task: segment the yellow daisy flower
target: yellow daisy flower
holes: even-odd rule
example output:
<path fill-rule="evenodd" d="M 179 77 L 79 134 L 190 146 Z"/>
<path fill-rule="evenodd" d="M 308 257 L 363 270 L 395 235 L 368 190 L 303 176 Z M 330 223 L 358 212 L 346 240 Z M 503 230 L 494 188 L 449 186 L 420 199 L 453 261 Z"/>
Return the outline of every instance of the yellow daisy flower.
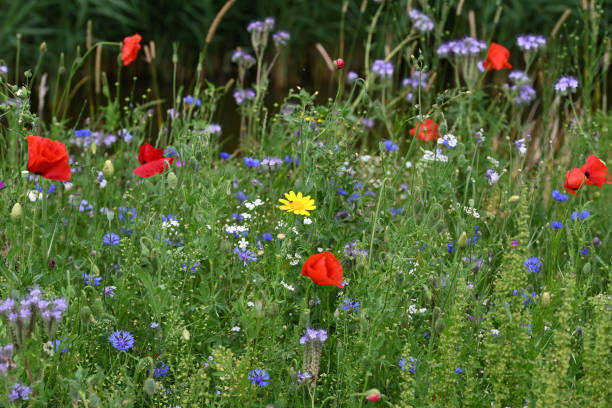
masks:
<path fill-rule="evenodd" d="M 279 202 L 284 205 L 279 206 L 279 209 L 284 211 L 291 212 L 295 214 L 300 215 L 310 216 L 309 211 L 316 209 L 316 206 L 314 205 L 314 201 L 309 195 L 305 196 L 300 192 L 296 195 L 293 190 L 288 193 L 285 193 L 284 195 L 286 199 L 279 199 Z"/>

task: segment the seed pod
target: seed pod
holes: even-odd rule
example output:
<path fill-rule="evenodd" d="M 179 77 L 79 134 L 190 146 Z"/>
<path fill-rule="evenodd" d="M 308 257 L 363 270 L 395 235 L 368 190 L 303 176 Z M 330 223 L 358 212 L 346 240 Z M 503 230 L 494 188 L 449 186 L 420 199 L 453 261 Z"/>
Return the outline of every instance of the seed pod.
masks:
<path fill-rule="evenodd" d="M 590 274 L 591 272 L 591 264 L 588 262 L 584 264 L 582 271 L 585 274 Z"/>
<path fill-rule="evenodd" d="M 520 200 L 520 196 L 516 195 L 512 195 L 508 200 L 509 203 L 514 203 L 519 201 Z"/>
<path fill-rule="evenodd" d="M 435 330 L 438 335 L 441 335 L 443 332 L 445 328 L 445 322 L 443 318 L 443 317 L 440 316 L 435 322 L 434 327 Z"/>
<path fill-rule="evenodd" d="M 89 306 L 85 305 L 80 310 L 79 315 L 81 322 L 83 325 L 87 325 L 89 322 L 92 316 L 92 312 Z"/>

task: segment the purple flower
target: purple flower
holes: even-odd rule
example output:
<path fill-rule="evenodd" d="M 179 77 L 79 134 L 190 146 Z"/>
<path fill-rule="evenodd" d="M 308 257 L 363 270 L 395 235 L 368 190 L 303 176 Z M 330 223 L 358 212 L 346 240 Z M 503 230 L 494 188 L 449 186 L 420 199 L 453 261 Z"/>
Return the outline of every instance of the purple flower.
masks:
<path fill-rule="evenodd" d="M 437 54 L 442 57 L 457 56 L 473 56 L 478 54 L 487 49 L 487 43 L 471 37 L 466 37 L 462 39 L 449 41 L 440 45 L 437 50 Z"/>
<path fill-rule="evenodd" d="M 541 261 L 536 257 L 530 257 L 532 258 L 528 258 L 525 262 L 524 265 L 527 269 L 533 273 L 537 273 L 540 269 L 542 265 Z"/>
<path fill-rule="evenodd" d="M 583 248 L 579 250 L 579 253 L 584 256 L 588 255 L 589 252 L 587 247 L 585 246 L 583 246 Z"/>
<path fill-rule="evenodd" d="M 114 246 L 119 244 L 120 242 L 120 236 L 114 233 L 108 233 L 103 236 L 103 243 L 106 245 Z"/>
<path fill-rule="evenodd" d="M 516 85 L 512 86 L 511 90 L 516 94 L 514 101 L 515 105 L 519 106 L 523 106 L 529 104 L 535 99 L 536 95 L 536 91 L 531 85 L 527 84 L 523 84 L 521 85 Z"/>
<path fill-rule="evenodd" d="M 119 330 L 112 333 L 109 337 L 109 341 L 115 349 L 124 351 L 132 348 L 134 344 L 134 338 L 132 334 L 126 331 Z"/>
<path fill-rule="evenodd" d="M 345 311 L 350 311 L 354 310 L 355 311 L 359 311 L 360 303 L 359 301 L 353 301 L 352 299 L 346 298 L 345 298 L 342 305 L 341 304 L 340 308 Z"/>
<path fill-rule="evenodd" d="M 236 89 L 233 94 L 234 100 L 235 98 L 237 105 L 241 105 L 248 101 L 255 99 L 256 94 L 254 90 L 250 89 Z"/>
<path fill-rule="evenodd" d="M 346 78 L 347 83 L 351 84 L 356 80 L 359 78 L 358 74 L 352 71 L 349 71 Z"/>
<path fill-rule="evenodd" d="M 210 123 L 212 124 L 208 124 L 205 128 L 204 131 L 211 134 L 220 134 L 222 133 L 222 129 L 221 125 L 214 123 Z"/>
<path fill-rule="evenodd" d="M 257 368 L 249 372 L 248 377 L 249 380 L 255 385 L 259 386 L 260 387 L 266 387 L 270 378 L 268 372 L 262 369 Z"/>
<path fill-rule="evenodd" d="M 23 384 L 19 383 L 15 383 L 12 387 L 9 393 L 9 401 L 13 402 L 20 399 L 24 401 L 28 400 L 32 392 L 31 388 Z"/>
<path fill-rule="evenodd" d="M 457 367 L 457 369 L 455 371 L 456 374 L 460 374 L 464 371 L 460 368 L 462 367 Z"/>
<path fill-rule="evenodd" d="M 107 286 L 104 288 L 104 292 L 105 296 L 110 297 L 114 297 L 115 295 L 114 291 L 116 288 L 116 286 Z"/>
<path fill-rule="evenodd" d="M 426 15 L 416 9 L 411 9 L 408 13 L 409 17 L 417 31 L 423 32 L 423 33 L 432 31 L 434 27 L 433 21 Z"/>
<path fill-rule="evenodd" d="M 255 255 L 254 253 L 247 249 L 242 249 L 238 247 L 235 247 L 234 250 L 235 253 L 238 254 L 239 259 L 243 261 L 243 265 L 247 268 L 247 261 L 256 262 L 258 259 Z"/>
<path fill-rule="evenodd" d="M 5 183 L 2 181 L 0 181 L 0 190 L 4 189 L 5 187 Z"/>
<path fill-rule="evenodd" d="M 415 365 L 416 359 L 412 357 L 410 357 L 409 360 L 410 364 L 408 370 L 410 373 L 414 374 L 415 372 Z M 407 361 L 403 358 L 399 360 L 398 365 L 399 366 L 401 370 L 405 370 L 406 365 Z"/>
<path fill-rule="evenodd" d="M 572 76 L 562 76 L 557 81 L 554 86 L 555 91 L 556 91 L 563 95 L 567 95 L 569 93 L 574 93 L 578 87 L 579 83 L 577 78 Z"/>
<path fill-rule="evenodd" d="M 277 31 L 273 36 L 273 41 L 276 47 L 279 48 L 286 46 L 291 37 L 289 32 L 285 31 Z"/>
<path fill-rule="evenodd" d="M 394 70 L 393 64 L 390 61 L 380 60 L 375 60 L 373 64 L 371 69 L 373 73 L 377 76 L 381 77 L 383 79 L 389 79 L 392 77 Z"/>
<path fill-rule="evenodd" d="M 300 344 L 303 345 L 310 341 L 315 341 L 323 343 L 327 340 L 328 336 L 327 331 L 323 329 L 314 329 L 308 328 L 305 333 L 300 339 Z"/>
<path fill-rule="evenodd" d="M 260 162 L 259 159 L 254 158 L 250 157 L 244 157 L 244 162 L 247 166 L 248 167 L 258 167 L 260 166 Z"/>
<path fill-rule="evenodd" d="M 561 193 L 559 190 L 553 190 L 552 192 L 552 196 L 555 200 L 560 202 L 564 202 L 568 200 L 569 196 L 566 194 Z"/>
<path fill-rule="evenodd" d="M 514 70 L 509 73 L 508 77 L 511 82 L 516 84 L 520 84 L 529 82 L 529 78 L 525 72 L 523 71 L 518 70 Z"/>
<path fill-rule="evenodd" d="M 573 212 L 571 215 L 572 220 L 576 220 L 581 219 L 579 220 L 584 220 L 590 216 L 591 215 L 589 211 L 585 210 L 584 210 L 579 213 L 577 212 Z"/>
<path fill-rule="evenodd" d="M 162 364 L 162 365 L 156 368 L 155 369 L 153 372 L 153 376 L 156 378 L 161 377 L 165 377 L 167 374 L 170 368 L 168 365 L 164 364 Z"/>
<path fill-rule="evenodd" d="M 232 54 L 231 61 L 237 64 L 245 69 L 247 69 L 254 65 L 256 61 L 254 57 L 247 53 L 239 49 Z"/>
<path fill-rule="evenodd" d="M 90 275 L 86 273 L 83 273 L 82 276 L 85 284 L 88 285 L 92 284 L 94 286 L 99 286 L 101 283 L 102 277 L 99 276 L 93 277 Z"/>
<path fill-rule="evenodd" d="M 520 49 L 524 51 L 536 51 L 540 48 L 544 47 L 546 43 L 546 38 L 542 36 L 538 35 L 531 34 L 522 35 L 517 37 L 517 43 Z"/>
<path fill-rule="evenodd" d="M 230 154 L 225 152 L 221 152 L 220 154 L 220 158 L 224 160 L 229 159 L 231 155 Z"/>
<path fill-rule="evenodd" d="M 308 372 L 304 372 L 298 371 L 297 378 L 298 382 L 302 383 L 308 379 L 312 378 L 311 377 L 311 376 Z"/>
<path fill-rule="evenodd" d="M 398 145 L 394 144 L 392 140 L 386 140 L 384 141 L 385 149 L 391 152 L 393 151 L 397 151 L 398 149 Z"/>
<path fill-rule="evenodd" d="M 550 226 L 556 230 L 557 230 L 563 227 L 563 224 L 561 222 L 557 221 L 552 221 Z"/>

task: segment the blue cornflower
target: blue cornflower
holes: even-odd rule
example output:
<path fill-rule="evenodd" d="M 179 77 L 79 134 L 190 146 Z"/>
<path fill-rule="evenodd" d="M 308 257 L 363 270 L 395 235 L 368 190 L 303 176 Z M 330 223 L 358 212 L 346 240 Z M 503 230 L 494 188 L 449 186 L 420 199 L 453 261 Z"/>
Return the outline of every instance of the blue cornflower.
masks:
<path fill-rule="evenodd" d="M 75 136 L 78 137 L 85 137 L 90 136 L 91 132 L 89 129 L 78 129 L 74 131 Z"/>
<path fill-rule="evenodd" d="M 92 210 L 93 208 L 93 206 L 86 200 L 82 200 L 79 205 L 79 212 L 87 212 Z"/>
<path fill-rule="evenodd" d="M 238 247 L 235 247 L 234 250 L 235 253 L 238 254 L 239 259 L 242 260 L 245 267 L 248 266 L 246 261 L 256 262 L 258 258 L 256 257 L 254 253 L 247 249 L 242 249 Z"/>
<path fill-rule="evenodd" d="M 563 224 L 561 222 L 557 221 L 552 221 L 550 226 L 556 230 L 557 230 L 563 227 Z"/>
<path fill-rule="evenodd" d="M 237 191 L 239 192 L 235 194 L 234 197 L 243 203 L 248 199 L 248 196 L 242 191 Z"/>
<path fill-rule="evenodd" d="M 386 140 L 384 141 L 385 147 L 385 149 L 391 152 L 392 151 L 397 151 L 398 149 L 398 145 L 394 144 L 392 140 Z"/>
<path fill-rule="evenodd" d="M 360 198 L 360 194 L 356 192 L 352 194 L 351 194 L 347 201 L 349 202 L 347 203 L 351 203 L 359 199 Z"/>
<path fill-rule="evenodd" d="M 244 163 L 249 167 L 258 167 L 260 166 L 260 162 L 258 159 L 250 157 L 244 157 Z"/>
<path fill-rule="evenodd" d="M 569 196 L 566 194 L 561 193 L 559 190 L 553 190 L 552 192 L 552 196 L 555 200 L 560 202 L 564 202 L 568 200 Z"/>
<path fill-rule="evenodd" d="M 271 233 L 266 232 L 265 234 L 264 232 L 262 236 L 264 240 L 268 242 L 272 241 L 273 237 Z"/>
<path fill-rule="evenodd" d="M 585 245 L 583 248 L 579 250 L 579 253 L 584 256 L 588 255 L 589 252 L 587 247 Z"/>
<path fill-rule="evenodd" d="M 82 276 L 84 280 L 84 283 L 87 285 L 93 284 L 95 286 L 99 286 L 101 283 L 102 277 L 99 276 L 93 277 L 91 275 L 84 273 L 83 272 Z"/>
<path fill-rule="evenodd" d="M 448 243 L 447 246 L 448 253 L 453 253 L 454 251 L 454 242 L 450 242 L 452 243 Z"/>
<path fill-rule="evenodd" d="M 189 269 L 190 269 L 191 274 L 193 274 L 197 273 L 197 269 L 200 265 L 201 264 L 197 261 L 195 261 L 192 267 L 188 268 L 188 265 L 186 264 L 182 264 L 182 266 L 185 272 Z"/>
<path fill-rule="evenodd" d="M 345 196 L 348 195 L 348 192 L 341 188 L 337 189 L 336 192 L 337 194 Z"/>
<path fill-rule="evenodd" d="M 221 152 L 220 154 L 220 158 L 225 160 L 230 158 L 231 155 L 229 153 L 225 152 Z"/>
<path fill-rule="evenodd" d="M 542 265 L 541 261 L 536 257 L 531 257 L 526 260 L 524 264 L 527 269 L 533 273 L 537 273 L 540 269 Z"/>
<path fill-rule="evenodd" d="M 390 210 L 393 216 L 394 217 L 395 217 L 399 214 L 403 212 L 403 208 L 399 208 L 391 207 Z"/>
<path fill-rule="evenodd" d="M 232 216 L 236 221 L 241 222 L 245 219 L 241 213 L 232 213 Z"/>
<path fill-rule="evenodd" d="M 462 367 L 457 367 L 457 369 L 455 371 L 456 374 L 460 374 L 464 371 L 460 368 Z"/>
<path fill-rule="evenodd" d="M 109 337 L 109 341 L 115 349 L 120 350 L 128 350 L 132 348 L 134 344 L 134 338 L 132 334 L 123 330 L 119 330 L 112 333 Z"/>
<path fill-rule="evenodd" d="M 118 219 L 122 221 L 129 219 L 133 220 L 134 219 L 135 219 L 137 215 L 136 208 L 118 207 Z"/>
<path fill-rule="evenodd" d="M 270 378 L 268 372 L 262 369 L 255 369 L 251 371 L 250 371 L 248 375 L 248 379 L 255 385 L 259 386 L 260 387 L 266 387 Z"/>
<path fill-rule="evenodd" d="M 114 233 L 108 233 L 103 236 L 103 243 L 106 245 L 114 246 L 119 244 L 120 242 L 120 236 Z"/>
<path fill-rule="evenodd" d="M 167 374 L 170 368 L 168 365 L 164 364 L 162 364 L 162 365 L 154 369 L 153 374 L 154 377 L 156 378 L 161 377 L 165 377 Z"/>
<path fill-rule="evenodd" d="M 63 340 L 57 339 L 53 342 L 53 343 L 55 347 L 55 352 L 57 352 L 60 350 L 60 346 L 61 344 L 66 342 L 66 339 L 61 339 Z M 62 354 L 66 353 L 67 352 L 67 348 L 62 346 L 61 353 Z"/>
<path fill-rule="evenodd" d="M 572 220 L 576 220 L 578 219 L 583 220 L 589 217 L 591 214 L 589 211 L 585 210 L 584 210 L 579 213 L 577 212 L 573 212 L 571 215 Z"/>
<path fill-rule="evenodd" d="M 189 95 L 188 95 L 184 98 L 184 102 L 186 105 L 190 105 L 194 103 L 195 100 L 195 106 L 201 106 L 201 100 L 199 99 L 196 100 L 193 96 Z"/>
<path fill-rule="evenodd" d="M 355 311 L 359 311 L 360 303 L 361 302 L 357 301 L 353 302 L 353 300 L 348 298 L 345 298 L 343 302 L 345 302 L 339 307 L 343 310 L 348 311 L 354 310 Z"/>

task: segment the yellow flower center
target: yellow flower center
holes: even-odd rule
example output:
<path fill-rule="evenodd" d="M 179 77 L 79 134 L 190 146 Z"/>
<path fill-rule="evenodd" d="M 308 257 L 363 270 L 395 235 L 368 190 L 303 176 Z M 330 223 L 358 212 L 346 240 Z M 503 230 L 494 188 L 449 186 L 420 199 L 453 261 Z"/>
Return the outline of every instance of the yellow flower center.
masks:
<path fill-rule="evenodd" d="M 294 210 L 304 210 L 305 208 L 304 201 L 289 201 L 289 207 Z"/>

